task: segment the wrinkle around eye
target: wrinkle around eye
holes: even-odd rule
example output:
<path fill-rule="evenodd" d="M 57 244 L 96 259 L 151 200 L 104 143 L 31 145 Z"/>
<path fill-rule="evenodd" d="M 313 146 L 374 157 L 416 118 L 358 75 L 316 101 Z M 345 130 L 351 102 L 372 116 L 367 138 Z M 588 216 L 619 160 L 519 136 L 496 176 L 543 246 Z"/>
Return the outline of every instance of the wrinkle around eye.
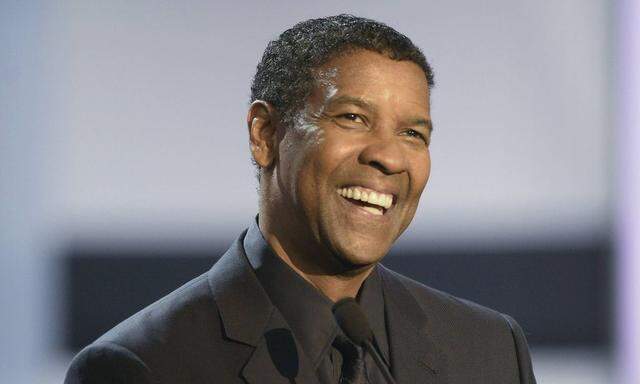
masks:
<path fill-rule="evenodd" d="M 356 113 L 343 113 L 338 115 L 335 117 L 339 119 L 343 119 L 356 123 L 366 123 L 366 119 L 362 116 Z"/>
<path fill-rule="evenodd" d="M 414 129 L 407 129 L 404 133 L 405 135 L 409 137 L 418 139 L 422 141 L 428 148 L 430 143 L 430 138 L 426 136 L 426 135 L 419 131 Z"/>
<path fill-rule="evenodd" d="M 353 129 L 358 128 L 367 128 L 368 126 L 366 118 L 356 113 L 342 113 L 331 117 L 331 120 L 336 124 L 342 127 L 347 128 Z"/>

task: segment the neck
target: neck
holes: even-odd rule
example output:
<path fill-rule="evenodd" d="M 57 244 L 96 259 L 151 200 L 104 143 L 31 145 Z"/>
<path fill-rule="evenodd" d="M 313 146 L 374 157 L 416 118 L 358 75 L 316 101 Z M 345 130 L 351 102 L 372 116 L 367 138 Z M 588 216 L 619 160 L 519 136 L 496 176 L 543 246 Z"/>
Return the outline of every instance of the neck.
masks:
<path fill-rule="evenodd" d="M 259 217 L 259 227 L 263 235 L 275 254 L 286 263 L 297 273 L 327 297 L 334 302 L 346 297 L 356 298 L 362 284 L 374 268 L 374 264 L 353 270 L 344 270 L 344 268 L 336 268 L 333 256 L 327 251 L 313 251 L 311 247 L 297 247 L 293 242 L 287 241 L 286 237 L 281 235 L 284 231 L 278 230 L 277 224 L 269 220 L 269 216 L 261 213 Z"/>

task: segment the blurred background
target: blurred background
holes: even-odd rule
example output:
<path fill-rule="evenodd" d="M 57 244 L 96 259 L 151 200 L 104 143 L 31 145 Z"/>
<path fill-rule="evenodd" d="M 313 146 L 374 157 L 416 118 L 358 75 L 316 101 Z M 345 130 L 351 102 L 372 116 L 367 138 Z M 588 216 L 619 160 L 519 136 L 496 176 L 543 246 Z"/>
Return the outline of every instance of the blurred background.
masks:
<path fill-rule="evenodd" d="M 423 50 L 435 69 L 437 86 L 431 95 L 435 130 L 432 143 L 432 175 L 413 223 L 385 260 L 386 265 L 427 284 L 512 315 L 522 324 L 532 348 L 534 367 L 539 383 L 640 383 L 638 260 L 639 199 L 638 84 L 640 6 L 637 1 L 571 0 L 544 2 L 518 0 L 354 2 L 333 1 L 314 2 L 116 1 L 103 2 L 1 1 L 0 6 L 0 287 L 0 382 L 59 383 L 73 354 L 121 320 L 209 268 L 257 212 L 256 185 L 249 157 L 245 119 L 251 78 L 267 42 L 302 19 L 348 12 L 385 22 L 411 38 Z"/>

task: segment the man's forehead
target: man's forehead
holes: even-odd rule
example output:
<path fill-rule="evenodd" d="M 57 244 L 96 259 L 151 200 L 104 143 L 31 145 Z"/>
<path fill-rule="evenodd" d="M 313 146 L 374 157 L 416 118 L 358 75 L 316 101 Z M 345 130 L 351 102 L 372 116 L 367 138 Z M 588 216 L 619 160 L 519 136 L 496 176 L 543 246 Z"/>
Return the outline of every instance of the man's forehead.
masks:
<path fill-rule="evenodd" d="M 350 82 L 350 85 L 358 85 L 363 86 L 367 85 L 366 81 L 379 80 L 378 75 L 386 71 L 392 71 L 393 77 L 399 80 L 404 76 L 411 76 L 410 86 L 415 87 L 420 87 L 428 99 L 430 95 L 430 90 L 428 84 L 427 77 L 422 68 L 412 61 L 408 60 L 396 60 L 386 55 L 373 51 L 362 49 L 357 50 L 352 50 L 346 53 L 333 57 L 322 65 L 312 70 L 313 76 L 315 80 L 315 88 L 331 88 L 337 86 L 339 81 L 343 86 L 346 81 L 355 78 L 360 78 L 362 81 Z"/>
<path fill-rule="evenodd" d="M 406 98 L 409 93 L 403 93 L 403 96 L 398 96 L 397 83 L 393 78 L 390 80 L 380 81 L 374 76 L 365 74 L 359 76 L 362 72 L 356 72 L 347 76 L 341 76 L 340 67 L 334 66 L 318 74 L 316 83 L 310 95 L 309 101 L 316 103 L 322 108 L 338 107 L 344 105 L 349 105 L 370 111 L 377 111 L 385 104 L 392 105 L 395 101 L 401 105 L 403 110 L 412 112 L 420 116 L 416 119 L 418 124 L 428 126 L 424 120 L 428 120 L 429 110 L 429 91 L 425 82 L 424 87 L 420 87 L 419 81 L 408 83 L 404 90 L 414 89 L 413 97 Z M 384 87 L 387 82 L 389 87 Z"/>
<path fill-rule="evenodd" d="M 314 70 L 314 76 L 316 80 L 319 84 L 324 84 L 331 81 L 335 80 L 338 75 L 339 70 L 338 65 L 334 64 L 332 65 L 319 67 Z"/>

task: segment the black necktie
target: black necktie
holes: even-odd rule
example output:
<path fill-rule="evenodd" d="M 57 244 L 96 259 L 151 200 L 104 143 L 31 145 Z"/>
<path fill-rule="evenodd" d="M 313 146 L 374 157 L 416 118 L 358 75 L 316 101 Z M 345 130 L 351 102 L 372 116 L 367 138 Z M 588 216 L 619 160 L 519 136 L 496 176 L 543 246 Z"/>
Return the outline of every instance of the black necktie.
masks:
<path fill-rule="evenodd" d="M 366 384 L 365 367 L 362 348 L 355 345 L 342 334 L 338 334 L 334 340 L 333 345 L 342 355 L 342 362 L 340 384 Z"/>

